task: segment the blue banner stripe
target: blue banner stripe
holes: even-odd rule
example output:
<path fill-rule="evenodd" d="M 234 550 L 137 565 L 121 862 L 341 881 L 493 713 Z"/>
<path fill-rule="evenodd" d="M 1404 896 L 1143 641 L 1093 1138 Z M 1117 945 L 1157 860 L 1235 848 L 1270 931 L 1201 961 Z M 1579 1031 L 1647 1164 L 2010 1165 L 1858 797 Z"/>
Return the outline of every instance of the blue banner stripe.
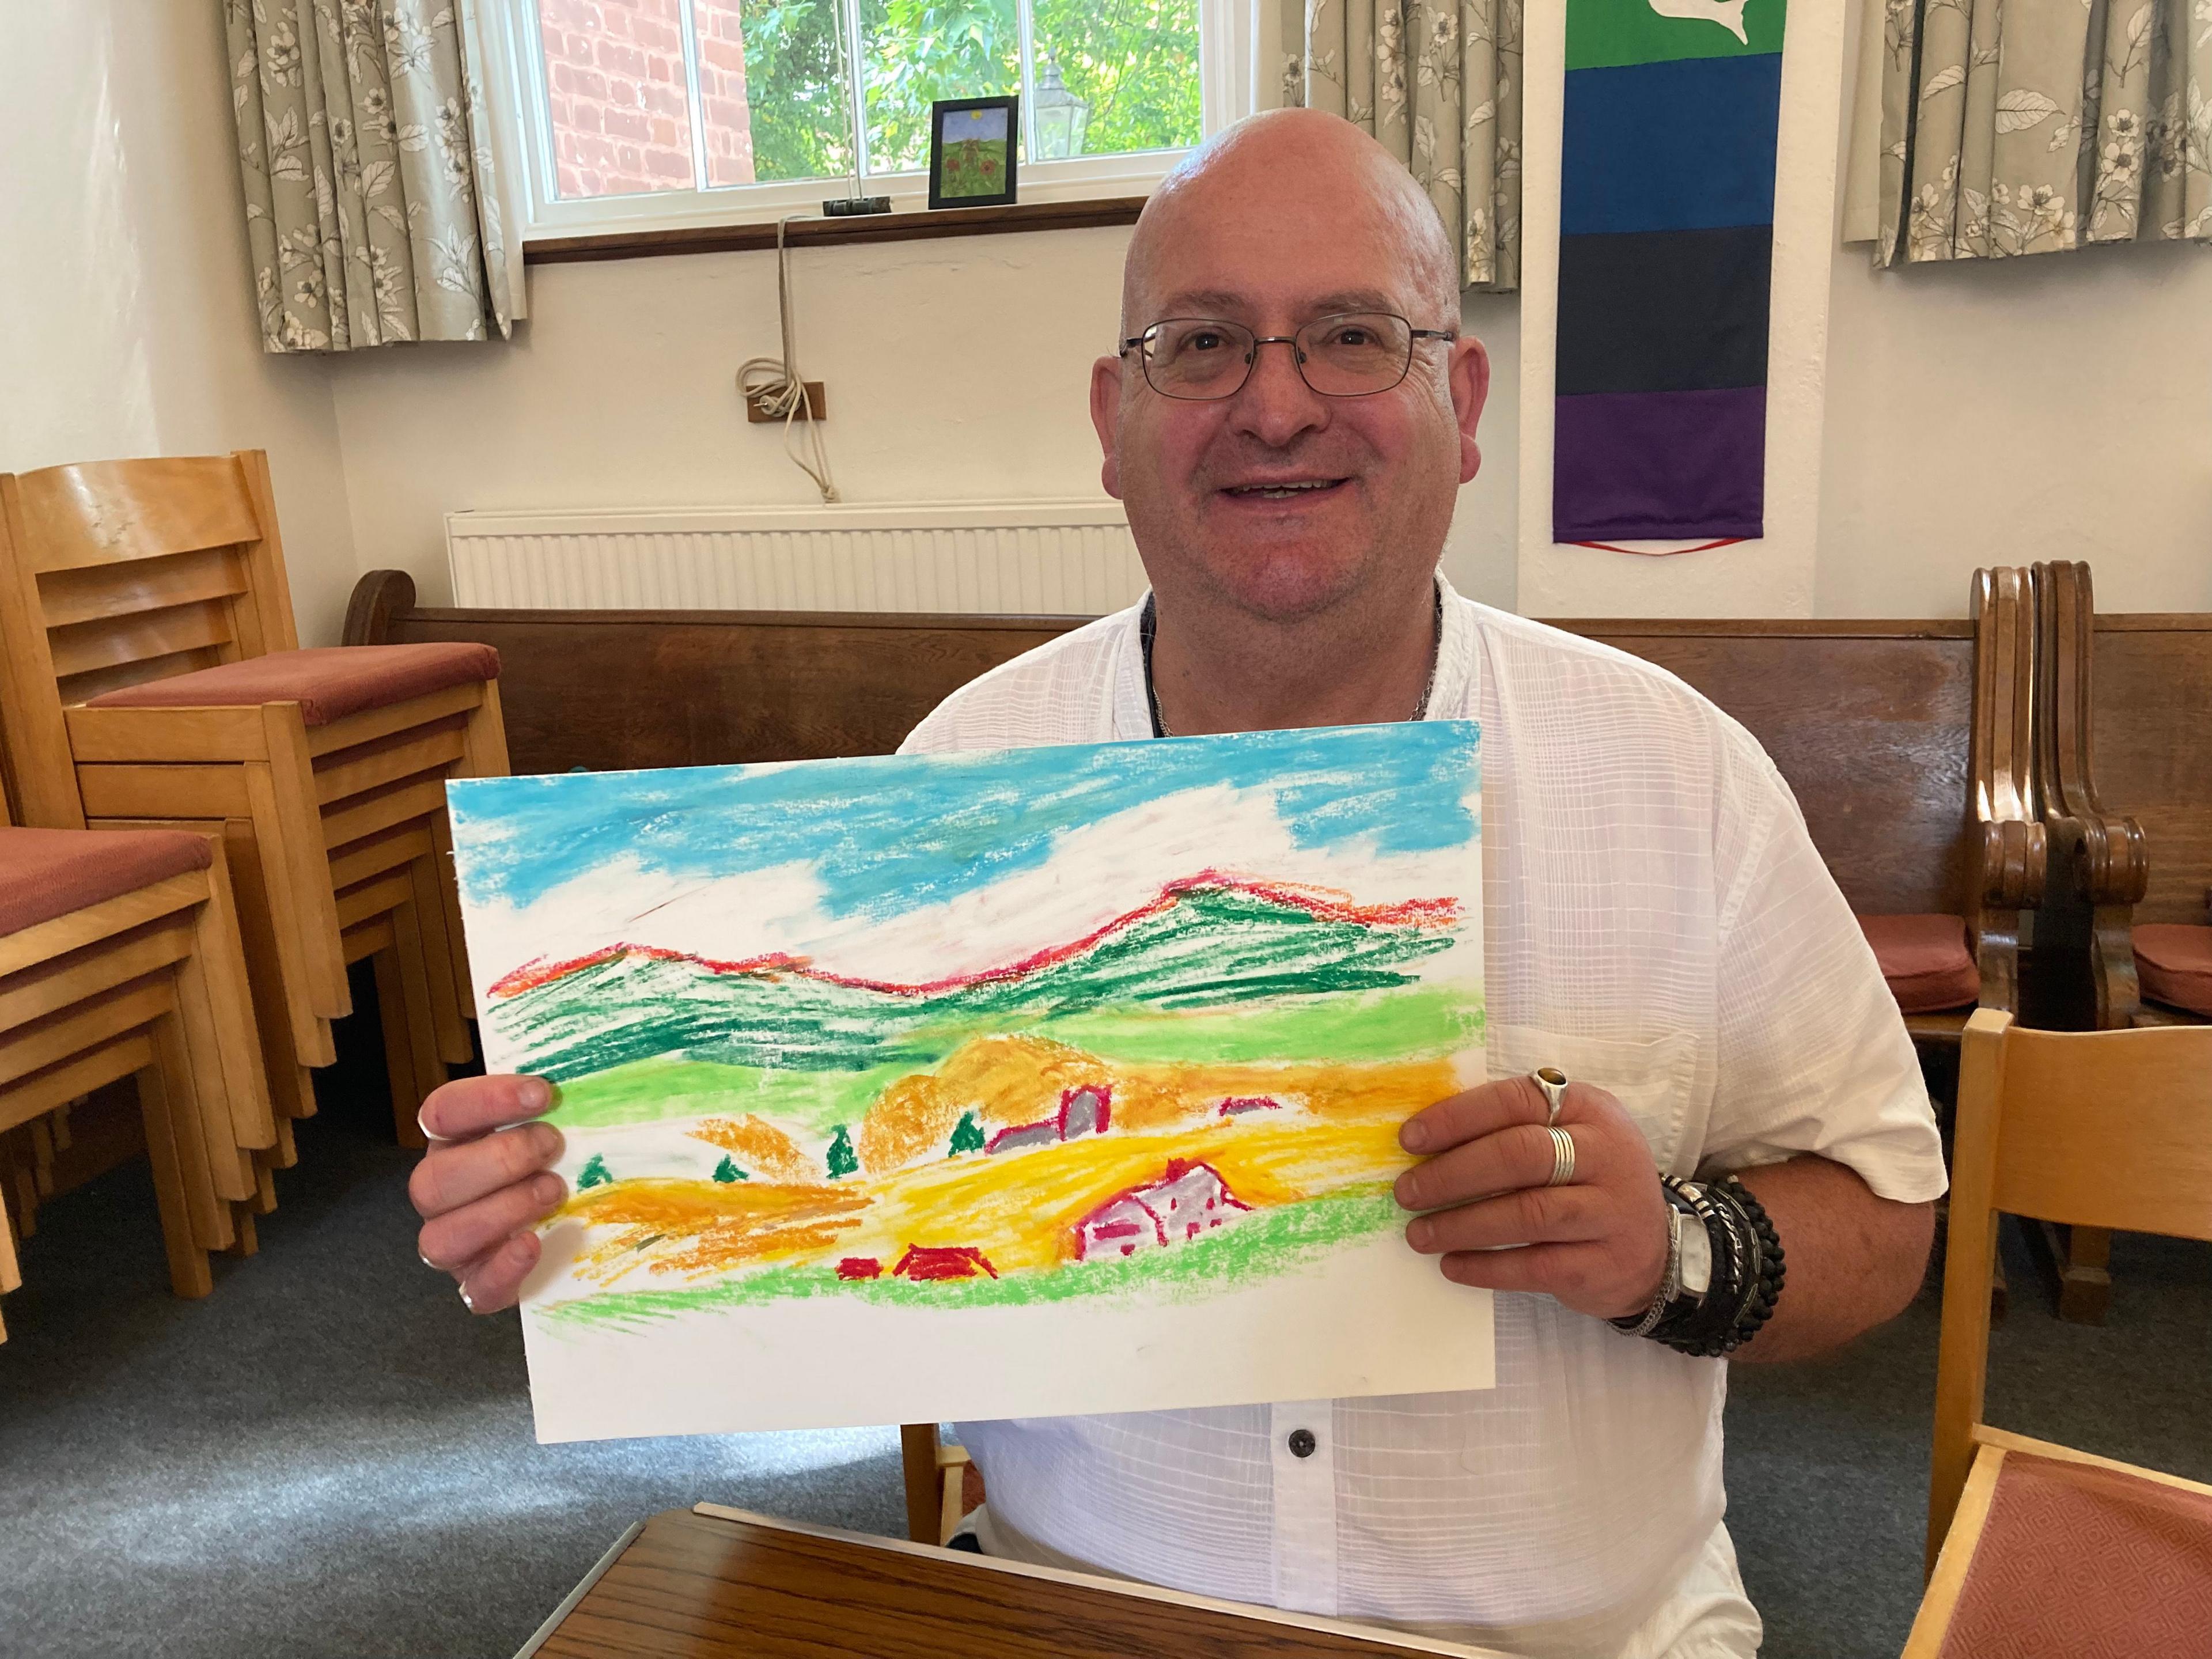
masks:
<path fill-rule="evenodd" d="M 1561 234 L 1571 235 L 1769 225 L 1772 222 L 1781 59 L 1776 53 L 1573 70 L 1565 75 Z"/>

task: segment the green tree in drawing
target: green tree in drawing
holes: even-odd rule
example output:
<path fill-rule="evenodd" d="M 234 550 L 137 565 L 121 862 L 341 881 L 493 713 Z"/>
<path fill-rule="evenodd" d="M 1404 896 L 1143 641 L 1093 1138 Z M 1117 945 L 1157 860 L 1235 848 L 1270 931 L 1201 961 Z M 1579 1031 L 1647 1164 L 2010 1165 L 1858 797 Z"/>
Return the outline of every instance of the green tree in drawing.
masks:
<path fill-rule="evenodd" d="M 606 1167 L 603 1155 L 595 1153 L 589 1158 L 578 1177 L 577 1185 L 579 1191 L 611 1183 L 613 1178 Z"/>
<path fill-rule="evenodd" d="M 985 1151 L 986 1140 L 975 1111 L 971 1109 L 963 1113 L 951 1136 L 947 1156 L 957 1156 L 963 1153 Z"/>
<path fill-rule="evenodd" d="M 721 1183 L 732 1183 L 749 1179 L 745 1172 L 736 1166 L 732 1158 L 725 1153 L 714 1171 L 714 1181 Z"/>
<path fill-rule="evenodd" d="M 860 1167 L 846 1125 L 840 1124 L 836 1127 L 834 1138 L 827 1155 L 828 1176 L 834 1179 L 856 1173 Z"/>

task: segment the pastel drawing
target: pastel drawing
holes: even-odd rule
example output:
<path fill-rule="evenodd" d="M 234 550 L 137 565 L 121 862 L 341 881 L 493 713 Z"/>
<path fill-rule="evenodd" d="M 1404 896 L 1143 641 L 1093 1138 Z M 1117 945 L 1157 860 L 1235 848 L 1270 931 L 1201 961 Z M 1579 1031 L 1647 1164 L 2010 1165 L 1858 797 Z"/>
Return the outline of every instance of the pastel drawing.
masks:
<path fill-rule="evenodd" d="M 469 781 L 452 789 L 455 839 L 489 1064 L 554 1079 L 570 1196 L 545 1231 L 564 1241 L 558 1266 L 527 1303 L 533 1329 L 576 1340 L 806 1302 L 944 1310 L 1200 1301 L 1302 1268 L 1403 1224 L 1389 1194 L 1403 1119 L 1461 1085 L 1481 1043 L 1478 734 L 1471 723 L 1440 722 L 994 753 Z"/>

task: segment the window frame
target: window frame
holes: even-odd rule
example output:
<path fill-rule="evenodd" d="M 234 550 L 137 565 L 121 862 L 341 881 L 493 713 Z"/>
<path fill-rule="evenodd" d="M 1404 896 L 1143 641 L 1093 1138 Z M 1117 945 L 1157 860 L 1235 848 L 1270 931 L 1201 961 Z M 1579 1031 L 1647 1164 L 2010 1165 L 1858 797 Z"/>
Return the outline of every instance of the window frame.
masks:
<path fill-rule="evenodd" d="M 559 198 L 536 0 L 494 0 L 484 35 L 486 92 L 495 125 L 494 157 L 519 243 L 629 230 L 639 232 L 769 223 L 788 216 L 819 216 L 821 203 L 850 189 L 848 176 L 568 200 Z M 1210 137 L 1255 107 L 1254 0 L 1199 0 L 1201 137 Z M 1144 194 L 1189 151 L 1180 149 L 1020 163 L 1019 200 L 1027 203 L 1085 201 Z M 866 176 L 860 183 L 865 193 L 889 195 L 894 213 L 927 209 L 928 176 L 925 168 Z M 701 143 L 694 88 L 693 147 Z"/>

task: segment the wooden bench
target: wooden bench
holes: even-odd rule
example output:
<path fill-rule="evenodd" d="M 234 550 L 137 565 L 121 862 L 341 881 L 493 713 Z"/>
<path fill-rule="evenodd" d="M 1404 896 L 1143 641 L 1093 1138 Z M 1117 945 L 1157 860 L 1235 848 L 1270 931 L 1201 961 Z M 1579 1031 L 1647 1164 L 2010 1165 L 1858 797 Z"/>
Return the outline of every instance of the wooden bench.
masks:
<path fill-rule="evenodd" d="M 345 644 L 481 641 L 500 650 L 510 766 L 515 774 L 640 769 L 890 753 L 935 704 L 972 678 L 1091 619 L 775 611 L 417 610 L 413 581 L 404 571 L 371 571 L 356 584 L 345 624 Z"/>
<path fill-rule="evenodd" d="M 1964 918 L 1979 976 L 1978 1005 L 2018 1012 L 2017 910 L 2039 902 L 2044 830 L 2027 804 L 2031 757 L 2027 722 L 2033 641 L 2024 572 L 1981 573 L 1972 620 L 1916 622 L 1581 621 L 1558 624 L 1669 668 L 1742 721 L 1766 748 L 1796 793 L 1815 842 L 1856 912 L 1870 916 L 1947 915 Z M 481 641 L 500 650 L 510 757 L 517 773 L 690 765 L 890 752 L 940 699 L 978 675 L 1088 619 L 776 612 L 420 610 L 405 573 L 382 570 L 362 578 L 347 619 L 347 644 Z M 1917 1041 L 1954 1048 L 1973 1001 L 1907 1018 Z"/>
<path fill-rule="evenodd" d="M 2039 752 L 2045 811 L 2058 870 L 2036 922 L 2037 938 L 2067 943 L 2084 1018 L 2074 1023 L 2101 1029 L 2203 1022 L 2203 1014 L 2142 995 L 2132 932 L 2140 926 L 2207 927 L 2212 900 L 2212 614 L 2097 615 L 2088 567 L 2063 562 L 2034 566 L 2039 634 L 2039 692 L 2045 713 Z"/>
<path fill-rule="evenodd" d="M 1814 842 L 1854 912 L 1863 917 L 1954 915 L 1964 919 L 1981 981 L 1978 1003 L 1906 1016 L 1917 1042 L 1954 1049 L 1974 1005 L 2019 1012 L 2019 914 L 2041 899 L 2045 832 L 2033 814 L 2029 721 L 2032 624 L 2021 571 L 1978 573 L 1970 621 L 1575 620 L 1554 624 L 1639 656 L 1674 672 L 1746 726 L 1791 786 Z"/>

